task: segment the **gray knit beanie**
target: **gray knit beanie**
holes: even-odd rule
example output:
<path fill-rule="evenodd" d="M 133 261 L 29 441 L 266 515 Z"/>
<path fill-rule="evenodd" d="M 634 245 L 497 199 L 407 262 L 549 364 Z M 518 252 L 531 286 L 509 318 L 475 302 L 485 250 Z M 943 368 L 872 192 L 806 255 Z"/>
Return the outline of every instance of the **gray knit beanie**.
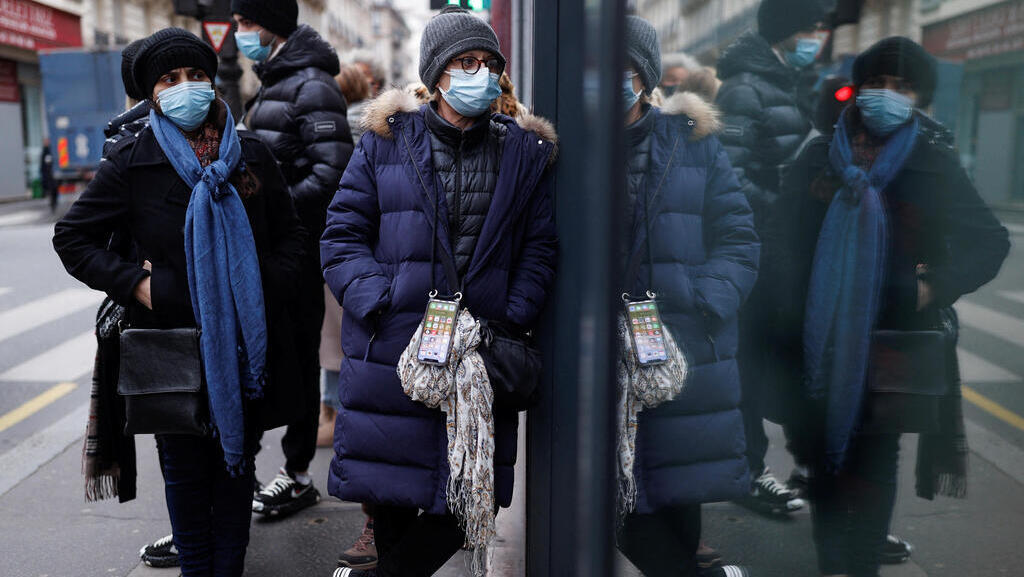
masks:
<path fill-rule="evenodd" d="M 627 52 L 630 62 L 639 74 L 646 93 L 650 94 L 660 82 L 662 71 L 659 43 L 657 33 L 653 26 L 646 20 L 638 16 L 632 15 L 626 17 L 625 29 Z"/>
<path fill-rule="evenodd" d="M 450 60 L 462 53 L 472 50 L 486 50 L 500 60 L 503 67 L 507 62 L 500 50 L 498 40 L 494 31 L 487 23 L 464 9 L 455 7 L 445 9 L 429 21 L 425 28 L 421 39 L 419 72 L 421 80 L 428 90 L 433 91 Z"/>

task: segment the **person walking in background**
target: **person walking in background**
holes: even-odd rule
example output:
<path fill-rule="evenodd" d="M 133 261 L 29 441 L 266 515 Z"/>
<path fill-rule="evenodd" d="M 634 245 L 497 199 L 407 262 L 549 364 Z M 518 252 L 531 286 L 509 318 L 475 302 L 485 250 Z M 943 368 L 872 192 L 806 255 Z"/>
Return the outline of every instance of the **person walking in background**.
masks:
<path fill-rule="evenodd" d="M 138 329 L 201 328 L 200 346 L 211 419 L 208 434 L 156 434 L 167 505 L 183 577 L 241 577 L 249 536 L 255 453 L 261 431 L 259 401 L 281 382 L 282 344 L 291 338 L 288 330 L 280 330 L 280 312 L 294 296 L 296 277 L 305 235 L 271 151 L 256 137 L 235 133 L 235 123 L 226 104 L 216 98 L 212 83 L 217 74 L 217 58 L 211 47 L 188 31 L 169 27 L 146 38 L 130 65 L 135 84 L 150 101 L 150 125 L 115 144 L 80 198 L 56 226 L 52 243 L 69 273 L 92 288 L 105 292 L 126 309 L 127 324 Z M 135 248 L 135 260 L 109 249 L 110 235 L 125 229 Z M 228 259 L 225 249 L 233 255 L 230 271 L 218 268 Z M 237 328 L 245 344 L 233 344 Z M 251 353 L 239 356 L 239 347 Z"/>
<path fill-rule="evenodd" d="M 724 150 L 714 134 L 721 128 L 714 107 L 695 94 L 677 92 L 659 108 L 649 104 L 647 99 L 658 85 L 662 70 L 657 33 L 649 21 L 630 15 L 626 23 L 627 68 L 623 82 L 627 148 L 627 203 L 632 232 L 625 251 L 625 285 L 620 289 L 632 295 L 656 294 L 664 328 L 678 344 L 691 367 L 682 392 L 638 420 L 634 443 L 620 443 L 619 463 L 633 464 L 620 473 L 620 480 L 632 477 L 636 495 L 632 512 L 627 505 L 617 545 L 627 558 L 647 576 L 711 576 L 746 575 L 745 568 L 733 566 L 698 567 L 698 550 L 701 534 L 701 503 L 737 498 L 750 490 L 747 464 L 742 451 L 744 430 L 738 404 L 740 386 L 735 369 L 737 313 L 756 279 L 759 249 L 751 212 Z M 631 446 L 637 458 L 623 458 L 623 446 Z M 699 448 L 687 440 L 701 439 Z"/>
<path fill-rule="evenodd" d="M 57 208 L 59 191 L 54 178 L 54 164 L 50 138 L 46 137 L 43 141 L 40 156 L 40 186 L 44 196 L 48 199 L 51 213 L 55 214 Z"/>
<path fill-rule="evenodd" d="M 724 127 L 720 137 L 754 214 L 755 229 L 763 233 L 767 211 L 779 194 L 781 167 L 793 160 L 811 128 L 810 120 L 798 106 L 796 89 L 800 70 L 812 65 L 820 54 L 829 34 L 825 26 L 828 15 L 824 0 L 762 0 L 757 12 L 758 30 L 746 33 L 727 49 L 718 64 L 718 75 L 722 82 L 716 101 L 723 115 Z M 764 427 L 766 393 L 772 385 L 764 378 L 771 347 L 767 346 L 763 282 L 759 282 L 740 314 L 739 367 L 743 389 L 742 406 L 746 433 L 747 455 L 753 480 L 748 495 L 737 502 L 760 512 L 785 515 L 803 507 L 804 501 L 792 490 L 778 481 L 765 463 L 768 441 Z"/>
<path fill-rule="evenodd" d="M 320 394 L 319 341 L 325 310 L 317 242 L 324 228 L 326 209 L 352 153 L 353 145 L 346 114 L 346 102 L 334 78 L 340 71 L 337 53 L 311 27 L 297 24 L 298 7 L 295 0 L 233 0 L 231 7 L 238 29 L 236 41 L 241 52 L 257 63 L 254 68 L 261 83 L 260 92 L 246 105 L 245 126 L 265 141 L 274 153 L 308 237 L 300 275 L 295 341 L 299 364 L 292 393 L 302 399 L 300 413 L 280 416 L 287 429 L 281 443 L 286 461 L 276 477 L 255 495 L 252 508 L 259 514 L 278 516 L 290 514 L 317 503 L 321 497 L 307 471 L 315 453 L 319 421 Z"/>
<path fill-rule="evenodd" d="M 919 110 L 930 104 L 937 84 L 936 62 L 921 46 L 906 38 L 895 37 L 882 40 L 857 57 L 853 65 L 854 102 L 843 111 L 834 133 L 812 141 L 793 169 L 767 229 L 765 261 L 784 306 L 775 323 L 777 349 L 786 355 L 794 386 L 789 403 L 798 408 L 789 426 L 792 451 L 798 459 L 811 465 L 809 492 L 819 568 L 821 574 L 876 577 L 886 548 L 892 543 L 886 537 L 896 499 L 898 452 L 901 427 L 933 413 L 918 442 L 917 495 L 930 499 L 938 494 L 963 498 L 966 494 L 967 451 L 956 357 L 956 317 L 951 305 L 995 277 L 1010 248 L 1008 234 L 981 198 L 960 163 L 949 131 Z M 937 367 L 948 387 L 935 412 L 915 413 L 909 403 L 892 415 L 894 422 L 880 423 L 876 393 L 868 394 L 869 383 L 881 378 L 893 386 L 907 387 L 916 371 L 897 371 L 908 362 Z M 914 339 L 921 331 L 940 332 L 946 338 L 941 351 L 894 346 L 883 362 L 869 353 L 878 338 Z M 928 397 L 910 394 L 920 402 Z"/>
<path fill-rule="evenodd" d="M 367 77 L 359 66 L 352 64 L 342 65 L 339 73 L 336 78 L 339 88 L 347 103 L 347 119 L 354 143 L 358 143 L 363 131 L 361 120 L 365 108 L 373 96 L 370 84 Z"/>
<path fill-rule="evenodd" d="M 691 74 L 700 72 L 704 69 L 697 60 L 685 52 L 675 52 L 662 55 L 662 73 L 659 88 L 663 98 L 669 98 L 677 92 L 686 92 L 680 86 L 686 82 Z"/>
<path fill-rule="evenodd" d="M 420 47 L 420 78 L 437 96 L 422 106 L 410 92 L 389 90 L 367 107 L 364 124 L 368 127 L 328 211 L 328 225 L 320 245 L 326 281 L 344 309 L 341 340 L 345 354 L 339 385 L 341 400 L 329 486 L 332 495 L 348 501 L 373 504 L 378 565 L 375 571 L 338 568 L 334 576 L 431 576 L 467 542 L 465 514 L 481 524 L 511 502 L 518 419 L 516 412 L 498 407 L 480 414 L 479 427 L 493 426 L 492 457 L 477 464 L 493 473 L 493 486 L 475 496 L 489 498 L 494 507 L 461 509 L 446 497 L 450 472 L 446 413 L 406 397 L 395 367 L 425 317 L 430 292 L 462 293 L 461 305 L 478 318 L 506 324 L 517 333 L 533 327 L 553 285 L 557 245 L 548 168 L 554 157 L 555 132 L 547 122 L 528 115 L 517 120 L 488 111 L 501 92 L 497 82 L 506 64 L 495 34 L 488 24 L 462 8 L 446 8 L 426 25 Z"/>

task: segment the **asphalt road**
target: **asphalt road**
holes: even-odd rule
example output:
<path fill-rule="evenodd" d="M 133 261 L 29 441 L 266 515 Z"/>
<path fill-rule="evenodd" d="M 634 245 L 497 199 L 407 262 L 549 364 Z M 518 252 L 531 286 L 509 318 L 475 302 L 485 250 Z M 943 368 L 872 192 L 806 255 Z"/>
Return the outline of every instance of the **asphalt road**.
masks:
<path fill-rule="evenodd" d="M 67 275 L 50 246 L 53 220 L 42 202 L 0 205 L 0 577 L 131 575 L 175 577 L 175 571 L 140 568 L 137 553 L 143 544 L 170 532 L 152 438 L 139 439 L 139 499 L 128 504 L 84 502 L 80 460 L 94 348 L 92 329 L 96 306 L 102 298 Z M 901 490 L 893 530 L 917 546 L 911 563 L 886 569 L 885 576 L 919 575 L 952 576 L 1024 575 L 1024 550 L 1019 544 L 1024 524 L 1024 248 L 1024 214 L 1000 214 L 1013 233 L 1014 249 L 998 279 L 961 303 L 961 357 L 965 386 L 965 410 L 972 453 L 969 498 L 961 501 L 941 499 L 929 503 L 913 496 L 915 437 L 905 435 L 901 460 Z M 337 553 L 352 542 L 363 525 L 359 507 L 326 497 L 320 505 L 279 523 L 254 522 L 246 575 L 269 576 L 329 575 Z M 785 521 L 763 518 L 727 503 L 706 506 L 704 538 L 732 561 L 752 567 L 754 576 L 800 577 L 817 575 L 806 510 Z M 279 430 L 267 434 L 258 463 L 261 478 L 269 479 L 280 463 Z M 778 430 L 773 428 L 769 463 L 784 479 L 791 467 Z M 313 463 L 314 482 L 323 489 L 331 451 L 322 448 Z M 444 570 L 446 575 L 465 574 L 463 559 L 457 558 Z"/>

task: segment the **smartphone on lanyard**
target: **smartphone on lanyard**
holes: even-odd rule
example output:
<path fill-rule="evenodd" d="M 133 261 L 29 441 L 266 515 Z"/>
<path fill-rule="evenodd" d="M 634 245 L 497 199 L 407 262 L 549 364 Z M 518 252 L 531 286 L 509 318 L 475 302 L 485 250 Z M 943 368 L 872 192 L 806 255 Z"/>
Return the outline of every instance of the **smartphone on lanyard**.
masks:
<path fill-rule="evenodd" d="M 668 362 L 664 323 L 658 307 L 656 296 L 648 291 L 646 300 L 630 300 L 628 295 L 624 295 L 627 322 L 637 361 L 642 366 L 654 366 Z"/>
<path fill-rule="evenodd" d="M 423 323 L 423 330 L 421 335 L 417 353 L 417 360 L 422 363 L 443 366 L 448 364 L 451 353 L 454 333 L 460 308 L 461 293 L 452 299 L 437 298 L 436 292 L 432 292 L 427 307 Z"/>

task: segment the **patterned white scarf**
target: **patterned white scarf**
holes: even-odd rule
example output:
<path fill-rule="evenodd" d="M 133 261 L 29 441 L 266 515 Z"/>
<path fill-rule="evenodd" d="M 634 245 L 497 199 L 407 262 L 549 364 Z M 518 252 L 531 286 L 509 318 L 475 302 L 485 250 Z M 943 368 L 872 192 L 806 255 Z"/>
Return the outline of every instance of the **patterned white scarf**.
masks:
<path fill-rule="evenodd" d="M 659 365 L 644 367 L 639 365 L 629 334 L 629 326 L 625 315 L 620 315 L 618 321 L 618 332 L 621 354 L 618 365 L 617 378 L 620 391 L 617 422 L 618 490 L 617 497 L 619 522 L 636 507 L 637 489 L 634 474 L 638 421 L 639 413 L 646 408 L 653 408 L 676 397 L 683 390 L 688 370 L 687 360 L 666 326 L 664 332 L 668 361 Z"/>
<path fill-rule="evenodd" d="M 480 345 L 480 323 L 464 308 L 459 315 L 453 337 L 452 352 L 447 365 L 442 366 L 420 363 L 416 358 L 423 327 L 422 322 L 399 361 L 398 372 L 405 393 L 413 400 L 444 411 L 447 417 L 448 457 L 450 472 L 446 495 L 449 509 L 458 517 L 466 535 L 466 545 L 473 548 L 472 569 L 475 575 L 483 575 L 488 547 L 496 534 L 493 460 L 494 456 L 494 423 L 492 411 L 493 391 L 482 359 L 476 348 Z"/>

